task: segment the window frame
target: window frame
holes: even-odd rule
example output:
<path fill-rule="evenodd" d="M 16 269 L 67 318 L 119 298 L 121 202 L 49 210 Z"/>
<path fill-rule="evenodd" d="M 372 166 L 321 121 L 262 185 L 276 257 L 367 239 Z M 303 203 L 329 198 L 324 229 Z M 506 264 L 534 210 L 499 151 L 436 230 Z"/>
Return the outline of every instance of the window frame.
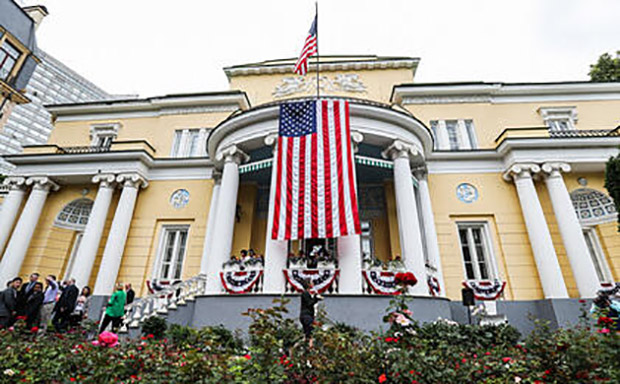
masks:
<path fill-rule="evenodd" d="M 109 149 L 117 137 L 118 136 L 118 132 L 121 126 L 120 123 L 111 123 L 109 124 L 97 124 L 91 125 L 90 131 L 91 141 L 91 146 L 93 147 Z"/>
<path fill-rule="evenodd" d="M 549 129 L 550 132 L 561 132 L 575 130 L 578 119 L 577 110 L 575 106 L 570 106 L 566 107 L 540 107 L 538 111 L 544 121 L 545 126 Z M 566 122 L 566 128 L 559 125 L 563 122 Z"/>
<path fill-rule="evenodd" d="M 490 230 L 488 221 L 456 221 L 457 236 L 463 269 L 463 273 L 466 280 L 471 280 L 468 275 L 463 250 L 463 245 L 461 241 L 460 230 L 466 228 L 468 235 L 468 246 L 474 267 L 473 272 L 475 277 L 473 280 L 478 281 L 494 280 L 500 278 Z M 488 277 L 485 279 L 480 278 L 479 259 L 475 247 L 475 243 L 471 229 L 479 227 L 482 238 L 481 244 L 486 255 L 483 255 Z M 473 261 L 475 257 L 475 264 Z"/>
<path fill-rule="evenodd" d="M 613 283 L 614 279 L 606 259 L 605 252 L 600 242 L 595 226 L 583 226 L 582 230 L 589 252 L 596 269 L 598 269 L 597 273 L 597 277 L 601 283 Z M 598 271 L 600 271 L 601 276 L 599 276 Z M 604 280 L 600 280 L 602 276 Z M 589 247 L 591 243 L 592 248 Z M 593 250 L 594 254 L 591 253 Z"/>
<path fill-rule="evenodd" d="M 190 236 L 190 224 L 174 224 L 172 225 L 164 225 L 160 228 L 159 243 L 157 251 L 156 258 L 153 270 L 151 274 L 153 280 L 160 281 L 168 281 L 172 282 L 178 280 L 182 280 L 185 263 L 187 259 L 188 248 Z M 164 263 L 164 254 L 166 250 L 166 246 L 169 233 L 176 232 L 181 233 L 179 232 L 186 231 L 185 245 L 184 243 L 181 265 L 178 279 L 174 277 L 176 275 L 179 256 L 179 235 L 176 235 L 173 246 L 173 253 L 172 258 L 169 263 L 171 267 L 169 271 L 168 276 L 172 275 L 172 278 L 163 278 L 162 275 Z"/>
<path fill-rule="evenodd" d="M 25 54 L 22 48 L 11 39 L 9 37 L 8 33 L 5 32 L 4 34 L 0 35 L 0 51 L 5 52 L 6 56 L 2 60 L 0 63 L 0 71 L 9 56 L 14 62 L 10 69 L 7 72 L 6 76 L 0 78 L 1 81 L 9 82 L 15 77 L 17 69 L 21 66 L 21 61 Z M 17 52 L 17 57 L 12 57 L 4 47 L 5 43 L 10 45 L 13 50 Z"/>
<path fill-rule="evenodd" d="M 476 135 L 475 126 L 473 119 L 453 119 L 437 119 L 429 121 L 429 126 L 432 132 L 435 150 L 452 151 L 460 151 L 475 150 L 479 147 Z"/>

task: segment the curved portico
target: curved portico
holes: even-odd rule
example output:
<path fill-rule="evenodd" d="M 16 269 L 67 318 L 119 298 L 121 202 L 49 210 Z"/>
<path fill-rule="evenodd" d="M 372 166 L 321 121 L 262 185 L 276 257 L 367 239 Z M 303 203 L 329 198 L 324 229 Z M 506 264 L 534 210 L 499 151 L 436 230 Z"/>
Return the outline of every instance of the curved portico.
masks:
<path fill-rule="evenodd" d="M 371 233 L 369 239 L 362 239 L 359 235 L 347 236 L 332 240 L 318 239 L 295 241 L 280 241 L 271 239 L 274 174 L 273 155 L 277 150 L 276 146 L 279 123 L 279 103 L 264 105 L 232 116 L 217 126 L 211 133 L 207 142 L 207 151 L 216 168 L 222 171 L 222 180 L 218 188 L 215 227 L 212 236 L 213 242 L 207 245 L 201 268 L 207 275 L 209 293 L 223 292 L 220 276 L 221 266 L 230 256 L 232 243 L 240 234 L 233 231 L 235 220 L 242 220 L 243 208 L 235 207 L 240 186 L 247 184 L 257 185 L 257 198 L 268 202 L 263 221 L 252 220 L 251 237 L 261 234 L 264 238 L 264 255 L 265 259 L 263 293 L 281 293 L 285 291 L 283 271 L 287 266 L 287 254 L 302 249 L 303 245 L 324 240 L 337 254 L 339 273 L 338 293 L 361 294 L 363 282 L 362 274 L 363 258 L 379 258 L 386 260 L 401 257 L 405 268 L 413 272 L 420 281 L 410 293 L 422 296 L 428 295 L 426 280 L 429 275 L 442 281 L 439 265 L 437 241 L 434 228 L 430 228 L 433 222 L 430 199 L 418 192 L 419 184 L 412 170 L 416 171 L 417 177 L 423 177 L 426 157 L 432 150 L 432 137 L 428 129 L 412 115 L 382 104 L 359 100 L 349 100 L 351 134 L 356 154 L 356 183 L 361 200 L 375 185 L 394 184 L 389 188 L 383 188 L 393 202 L 396 219 L 397 240 L 390 239 L 390 253 L 376 254 Z M 368 217 L 364 204 L 360 202 L 361 218 Z"/>

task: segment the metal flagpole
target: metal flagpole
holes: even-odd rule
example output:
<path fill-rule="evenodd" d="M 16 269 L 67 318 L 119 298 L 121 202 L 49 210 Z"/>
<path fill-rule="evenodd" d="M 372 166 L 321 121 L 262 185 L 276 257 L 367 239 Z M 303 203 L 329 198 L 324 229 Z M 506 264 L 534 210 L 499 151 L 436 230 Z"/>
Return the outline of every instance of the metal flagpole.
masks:
<path fill-rule="evenodd" d="M 315 10 L 316 12 L 315 17 L 316 37 L 316 51 L 317 49 L 316 58 L 316 75 L 317 95 L 317 100 L 319 99 L 320 93 L 320 88 L 319 67 L 319 54 L 318 23 L 318 1 L 316 1 L 315 4 Z"/>

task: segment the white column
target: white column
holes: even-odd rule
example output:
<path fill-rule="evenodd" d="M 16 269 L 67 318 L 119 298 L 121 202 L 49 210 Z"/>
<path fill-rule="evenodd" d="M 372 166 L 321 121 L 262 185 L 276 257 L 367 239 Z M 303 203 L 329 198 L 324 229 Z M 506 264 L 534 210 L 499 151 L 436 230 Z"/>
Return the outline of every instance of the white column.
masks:
<path fill-rule="evenodd" d="M 383 156 L 393 159 L 394 165 L 394 183 L 400 243 L 403 261 L 407 270 L 413 272 L 419 282 L 410 290 L 412 294 L 420 296 L 428 296 L 428 288 L 426 282 L 427 277 L 420 228 L 418 220 L 418 213 L 415 199 L 410 162 L 410 156 L 416 156 L 420 153 L 411 145 L 397 140 L 383 152 Z"/>
<path fill-rule="evenodd" d="M 0 209 L 0 255 L 2 253 L 11 233 L 20 208 L 25 196 L 25 185 L 26 179 L 21 177 L 12 177 L 5 180 L 3 184 L 9 186 L 9 192 L 5 198 Z"/>
<path fill-rule="evenodd" d="M 221 199 L 218 200 L 217 216 L 211 255 L 210 260 L 206 267 L 207 281 L 206 292 L 210 294 L 222 293 L 222 287 L 219 274 L 222 268 L 222 264 L 230 258 L 234 231 L 235 216 L 239 183 L 239 164 L 247 160 L 248 156 L 236 146 L 232 146 L 223 150 L 216 155 L 217 162 L 224 162 L 220 192 Z"/>
<path fill-rule="evenodd" d="M 187 154 L 188 149 L 189 139 L 189 131 L 188 129 L 184 129 L 181 133 L 179 144 L 178 148 L 177 157 L 188 157 L 188 152 Z"/>
<path fill-rule="evenodd" d="M 200 147 L 199 152 L 200 156 L 205 157 L 207 156 L 206 148 L 206 144 L 208 136 L 208 133 L 206 128 L 202 128 L 199 130 L 198 139 Z"/>
<path fill-rule="evenodd" d="M 436 269 L 436 277 L 439 282 L 441 289 L 440 296 L 445 297 L 445 288 L 440 255 L 432 205 L 428 184 L 427 171 L 421 170 L 415 173 L 418 180 L 420 199 L 422 215 L 424 224 L 424 234 L 426 241 L 426 245 L 428 254 L 428 258 Z"/>
<path fill-rule="evenodd" d="M 360 235 L 351 235 L 337 238 L 338 260 L 340 272 L 339 283 L 339 294 L 362 294 L 362 260 L 360 239 Z"/>
<path fill-rule="evenodd" d="M 282 294 L 285 290 L 285 280 L 283 271 L 286 267 L 288 248 L 288 242 L 286 241 L 272 239 L 273 217 L 274 213 L 277 166 L 276 155 L 277 135 L 270 135 L 265 138 L 265 144 L 273 147 L 273 151 L 274 155 L 272 164 L 267 225 L 265 245 L 265 258 L 264 275 L 263 292 L 271 294 Z"/>
<path fill-rule="evenodd" d="M 568 294 L 549 230 L 544 215 L 535 187 L 532 177 L 532 173 L 537 173 L 541 170 L 537 164 L 515 164 L 504 175 L 505 180 L 513 179 L 516 187 L 530 242 L 532 248 L 545 298 L 568 298 Z"/>
<path fill-rule="evenodd" d="M 88 223 L 84 231 L 83 236 L 73 263 L 73 269 L 68 273 L 69 277 L 75 278 L 78 286 L 84 286 L 88 285 L 92 270 L 100 243 L 102 234 L 105 224 L 114 190 L 115 180 L 115 176 L 110 174 L 100 174 L 93 177 L 92 181 L 99 184 L 99 188 L 89 217 Z"/>
<path fill-rule="evenodd" d="M 137 174 L 121 174 L 116 178 L 116 182 L 123 185 L 121 195 L 115 213 L 107 240 L 96 281 L 94 291 L 94 295 L 109 295 L 113 292 L 120 267 L 125 246 L 137 198 L 138 190 L 141 187 L 145 188 L 148 184 L 142 177 Z"/>
<path fill-rule="evenodd" d="M 57 190 L 59 186 L 46 177 L 33 177 L 26 180 L 26 185 L 32 185 L 32 189 L 25 206 L 16 225 L 11 238 L 7 246 L 0 264 L 0 281 L 3 284 L 10 279 L 16 277 L 19 273 L 38 222 L 50 190 Z"/>
<path fill-rule="evenodd" d="M 215 179 L 210 203 L 204 242 L 203 251 L 201 262 L 201 269 L 200 267 L 201 274 L 207 274 L 207 267 L 210 261 L 211 252 L 212 248 L 216 223 L 217 211 L 220 190 L 221 186 L 219 177 L 215 178 Z"/>
<path fill-rule="evenodd" d="M 590 254 L 582 230 L 567 189 L 562 176 L 561 172 L 570 172 L 571 169 L 568 163 L 545 163 L 542 168 L 546 175 L 545 181 L 567 255 L 569 260 L 580 296 L 586 298 L 595 297 L 600 288 L 600 284 L 593 261 L 589 256 Z"/>

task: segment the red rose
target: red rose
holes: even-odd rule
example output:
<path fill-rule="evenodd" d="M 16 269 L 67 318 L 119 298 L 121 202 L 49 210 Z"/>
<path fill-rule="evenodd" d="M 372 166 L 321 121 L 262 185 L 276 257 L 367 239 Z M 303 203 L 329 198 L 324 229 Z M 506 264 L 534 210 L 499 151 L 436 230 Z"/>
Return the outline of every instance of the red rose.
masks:
<path fill-rule="evenodd" d="M 509 357 L 505 357 L 501 360 L 505 363 L 507 363 L 511 361 L 512 359 Z"/>
<path fill-rule="evenodd" d="M 250 354 L 246 354 L 245 356 L 244 354 L 244 358 L 248 360 L 252 359 L 251 358 L 251 355 Z"/>
<path fill-rule="evenodd" d="M 39 328 L 36 326 L 35 326 L 31 328 L 31 332 L 34 333 L 38 332 Z"/>
<path fill-rule="evenodd" d="M 383 383 L 387 381 L 387 378 L 385 374 L 381 374 L 378 379 L 379 384 L 380 383 Z"/>

